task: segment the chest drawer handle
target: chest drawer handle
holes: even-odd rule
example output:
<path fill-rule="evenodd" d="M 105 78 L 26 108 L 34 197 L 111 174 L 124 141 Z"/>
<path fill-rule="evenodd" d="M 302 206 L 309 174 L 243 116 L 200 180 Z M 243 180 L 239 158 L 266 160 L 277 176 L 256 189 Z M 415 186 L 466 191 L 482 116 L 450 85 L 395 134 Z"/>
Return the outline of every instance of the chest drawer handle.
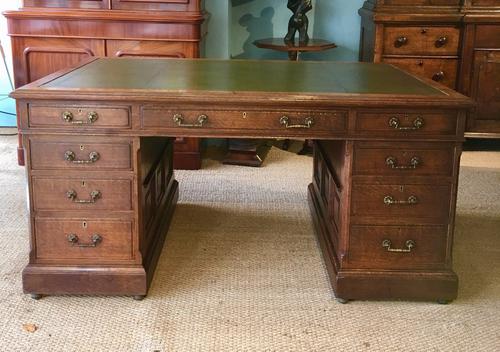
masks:
<path fill-rule="evenodd" d="M 416 196 L 409 196 L 407 200 L 400 201 L 396 200 L 395 199 L 394 197 L 390 196 L 385 196 L 384 199 L 384 204 L 387 205 L 414 205 L 418 204 L 418 200 Z"/>
<path fill-rule="evenodd" d="M 102 242 L 102 238 L 101 235 L 97 234 L 92 234 L 90 243 L 79 243 L 79 237 L 75 234 L 69 234 L 67 237 L 69 243 L 73 246 L 82 248 L 95 247 L 100 243 Z"/>
<path fill-rule="evenodd" d="M 436 48 L 440 48 L 446 45 L 448 41 L 448 38 L 445 36 L 443 36 L 436 40 L 435 45 Z"/>
<path fill-rule="evenodd" d="M 404 36 L 400 36 L 395 40 L 394 45 L 397 48 L 399 48 L 407 44 L 408 42 L 408 38 Z"/>
<path fill-rule="evenodd" d="M 314 124 L 314 119 L 311 117 L 306 117 L 303 124 L 290 125 L 290 118 L 287 116 L 282 116 L 280 119 L 280 124 L 284 126 L 285 128 L 290 129 L 300 129 L 298 128 L 310 129 Z"/>
<path fill-rule="evenodd" d="M 403 131 L 419 130 L 420 129 L 424 126 L 424 120 L 420 117 L 416 118 L 413 122 L 412 126 L 408 126 L 408 127 L 401 126 L 401 123 L 399 119 L 395 117 L 394 117 L 389 120 L 389 126 L 396 130 Z"/>
<path fill-rule="evenodd" d="M 390 240 L 386 239 L 385 238 L 382 242 L 382 248 L 386 248 L 387 252 L 407 253 L 410 253 L 415 246 L 416 245 L 414 241 L 412 240 L 408 240 L 404 243 L 406 248 L 399 249 L 393 248 L 391 248 L 392 244 Z"/>
<path fill-rule="evenodd" d="M 392 169 L 416 169 L 420 164 L 420 160 L 419 158 L 415 156 L 411 158 L 410 163 L 409 165 L 403 166 L 405 165 L 399 166 L 396 158 L 391 156 L 390 156 L 386 158 L 386 165 L 387 165 Z"/>
<path fill-rule="evenodd" d="M 175 123 L 180 127 L 196 128 L 203 127 L 205 123 L 208 119 L 208 116 L 203 114 L 198 116 L 196 124 L 185 124 L 183 123 L 184 117 L 180 114 L 175 114 L 173 118 L 174 123 Z"/>
<path fill-rule="evenodd" d="M 432 76 L 432 80 L 437 81 L 435 82 L 440 82 L 444 80 L 445 76 L 445 73 L 442 71 L 440 71 L 436 73 Z"/>
<path fill-rule="evenodd" d="M 69 112 L 70 111 L 66 111 L 62 113 L 62 118 L 65 122 L 77 125 L 82 125 L 91 124 L 95 123 L 98 119 L 98 116 L 97 112 L 90 111 L 87 115 L 87 120 L 74 120 L 74 118 L 73 113 Z"/>
<path fill-rule="evenodd" d="M 69 190 L 66 194 L 67 198 L 71 200 L 72 202 L 80 204 L 91 204 L 96 203 L 96 202 L 100 197 L 101 199 L 101 193 L 99 190 L 95 190 L 90 193 L 90 199 L 86 200 L 81 200 L 76 197 L 78 197 L 77 192 L 73 190 Z"/>
<path fill-rule="evenodd" d="M 72 151 L 66 151 L 64 156 L 66 161 L 76 164 L 90 164 L 95 163 L 99 160 L 100 156 L 101 155 L 97 152 L 93 152 L 89 153 L 89 159 L 87 160 L 76 160 L 76 156 L 74 152 Z"/>

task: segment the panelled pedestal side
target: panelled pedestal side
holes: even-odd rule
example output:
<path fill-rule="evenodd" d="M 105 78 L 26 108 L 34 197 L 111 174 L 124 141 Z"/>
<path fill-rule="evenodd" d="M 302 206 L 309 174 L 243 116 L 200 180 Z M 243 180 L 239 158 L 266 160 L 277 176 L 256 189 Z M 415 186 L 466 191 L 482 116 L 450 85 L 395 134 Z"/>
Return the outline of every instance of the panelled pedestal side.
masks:
<path fill-rule="evenodd" d="M 21 10 L 4 12 L 8 20 L 9 34 L 12 40 L 14 78 L 16 87 L 20 87 L 62 69 L 74 66 L 79 62 L 90 57 L 103 57 L 192 58 L 200 57 L 203 32 L 202 26 L 205 14 L 200 0 L 188 0 L 184 1 L 170 0 L 131 1 L 127 0 L 72 0 L 68 1 L 54 0 L 25 0 Z M 175 167 L 183 169 L 199 169 L 201 165 L 200 142 L 195 138 L 180 138 L 176 141 L 175 154 Z M 24 165 L 22 143 L 18 151 L 20 165 Z"/>
<path fill-rule="evenodd" d="M 342 302 L 352 299 L 396 299 L 450 301 L 456 298 L 458 283 L 457 276 L 452 270 L 452 244 L 459 160 L 461 151 L 460 132 L 463 128 L 464 118 L 457 119 L 457 114 L 452 112 L 415 113 L 415 117 L 393 111 L 366 112 L 358 111 L 355 126 L 366 128 L 366 133 L 385 135 L 385 141 L 316 141 L 314 156 L 314 177 L 309 189 L 309 199 L 318 237 L 336 296 Z M 402 124 L 396 125 L 393 119 L 398 119 Z"/>
<path fill-rule="evenodd" d="M 107 106 L 63 103 L 49 104 L 27 104 L 20 103 L 22 126 L 30 125 L 30 130 L 23 138 L 26 154 L 30 199 L 31 247 L 29 264 L 23 272 L 23 287 L 25 292 L 33 295 L 82 293 L 145 296 L 149 285 L 178 196 L 178 188 L 173 176 L 173 139 L 157 137 L 130 137 L 115 135 L 92 135 L 106 131 L 120 132 L 131 128 L 131 107 L 118 103 Z"/>

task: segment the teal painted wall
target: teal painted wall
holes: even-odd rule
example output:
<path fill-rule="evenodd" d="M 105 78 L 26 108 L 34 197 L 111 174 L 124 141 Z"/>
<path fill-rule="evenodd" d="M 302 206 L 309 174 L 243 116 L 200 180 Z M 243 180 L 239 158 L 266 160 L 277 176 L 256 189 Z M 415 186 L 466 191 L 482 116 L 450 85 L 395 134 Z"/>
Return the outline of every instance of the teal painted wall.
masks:
<path fill-rule="evenodd" d="M 0 57 L 0 127 L 5 126 L 15 126 L 16 122 L 16 116 L 8 115 L 15 113 L 15 104 L 14 100 L 7 97 L 7 94 L 11 92 L 11 88 L 6 69 L 3 62 Z M 11 53 L 10 40 L 7 34 L 7 26 L 5 18 L 0 15 L 0 42 L 5 52 L 9 70 L 12 77 L 12 69 L 11 62 L 12 64 Z M 17 1 L 2 1 L 0 4 L 0 13 L 5 10 L 18 8 Z M 9 114 L 3 113 L 8 112 Z"/>

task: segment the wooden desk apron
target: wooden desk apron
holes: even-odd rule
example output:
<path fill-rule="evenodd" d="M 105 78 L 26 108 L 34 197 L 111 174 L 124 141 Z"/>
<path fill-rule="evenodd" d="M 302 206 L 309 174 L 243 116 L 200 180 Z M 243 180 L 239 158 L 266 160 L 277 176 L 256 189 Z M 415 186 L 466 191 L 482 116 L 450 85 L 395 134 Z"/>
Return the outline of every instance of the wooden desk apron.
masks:
<path fill-rule="evenodd" d="M 124 59 L 93 59 L 73 69 L 57 73 L 16 90 L 11 96 L 16 99 L 25 143 L 30 197 L 31 242 L 30 261 L 23 273 L 23 290 L 37 298 L 44 294 L 126 294 L 141 298 L 146 294 L 178 196 L 172 165 L 172 137 L 296 137 L 315 139 L 314 176 L 308 191 L 311 211 L 335 293 L 339 299 L 408 299 L 449 301 L 457 296 L 457 278 L 451 267 L 452 242 L 459 160 L 467 110 L 473 105 L 469 99 L 443 86 L 416 78 L 390 65 L 358 63 Z"/>

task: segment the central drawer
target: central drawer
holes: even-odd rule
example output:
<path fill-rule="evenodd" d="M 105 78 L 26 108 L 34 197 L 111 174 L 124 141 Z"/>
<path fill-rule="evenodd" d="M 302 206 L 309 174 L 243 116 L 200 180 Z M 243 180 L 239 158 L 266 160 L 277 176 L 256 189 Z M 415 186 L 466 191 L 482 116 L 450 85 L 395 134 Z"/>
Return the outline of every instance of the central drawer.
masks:
<path fill-rule="evenodd" d="M 32 177 L 33 201 L 35 210 L 66 210 L 70 211 L 75 210 L 88 210 L 127 211 L 132 210 L 132 182 L 128 179 L 96 179 L 87 177 L 77 178 Z"/>
<path fill-rule="evenodd" d="M 345 131 L 347 124 L 347 113 L 343 111 L 328 111 L 311 113 L 306 111 L 254 111 L 232 110 L 203 110 L 205 111 L 160 107 L 144 107 L 142 113 L 142 128 L 160 130 L 209 130 L 213 129 L 224 130 L 265 130 L 275 134 L 295 134 L 315 132 L 321 132 L 328 133 Z"/>
<path fill-rule="evenodd" d="M 35 218 L 35 256 L 38 261 L 68 261 L 82 263 L 91 263 L 95 264 L 107 262 L 133 259 L 133 252 L 132 221 L 97 219 L 51 219 Z"/>

